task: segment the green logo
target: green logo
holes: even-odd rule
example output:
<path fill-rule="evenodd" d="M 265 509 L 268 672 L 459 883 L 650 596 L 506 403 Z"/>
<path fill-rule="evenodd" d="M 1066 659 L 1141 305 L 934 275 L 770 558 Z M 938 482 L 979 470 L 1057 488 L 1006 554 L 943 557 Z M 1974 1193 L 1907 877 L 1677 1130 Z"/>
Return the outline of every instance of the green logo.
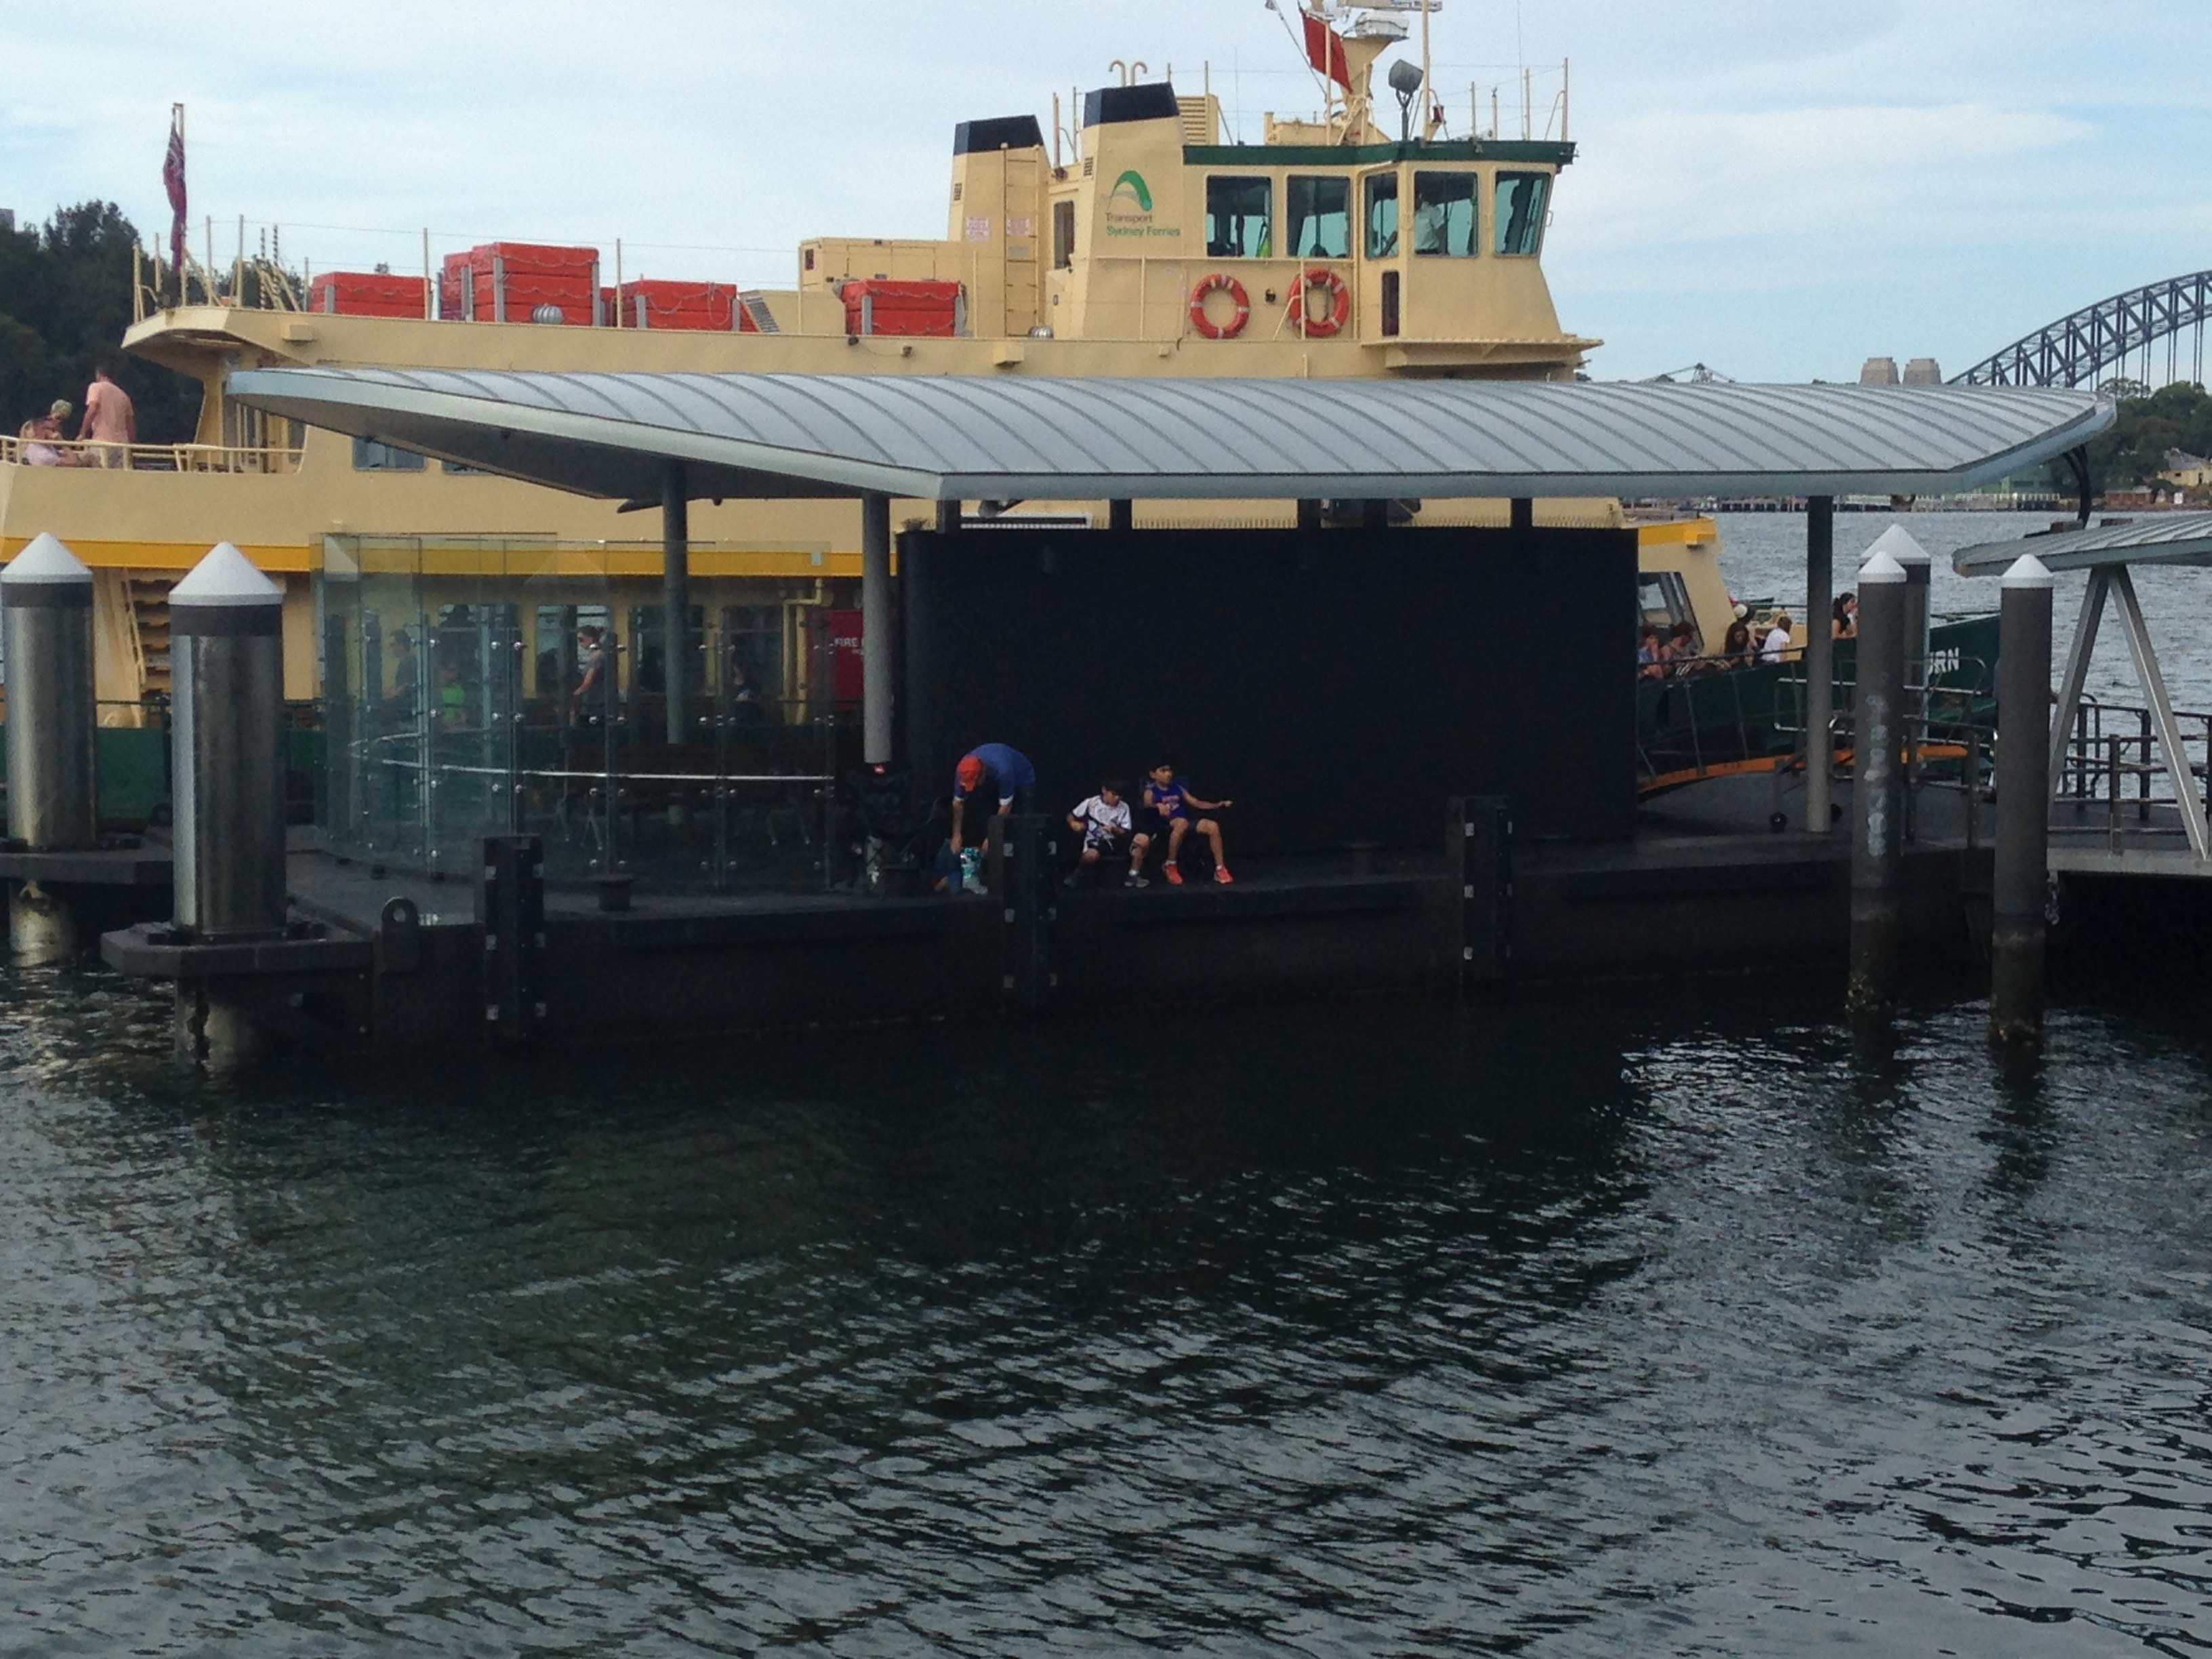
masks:
<path fill-rule="evenodd" d="M 1153 210 L 1153 199 L 1147 183 L 1140 173 L 1129 169 L 1120 175 L 1109 193 L 1109 203 L 1126 188 L 1132 193 L 1140 210 L 1150 214 Z"/>

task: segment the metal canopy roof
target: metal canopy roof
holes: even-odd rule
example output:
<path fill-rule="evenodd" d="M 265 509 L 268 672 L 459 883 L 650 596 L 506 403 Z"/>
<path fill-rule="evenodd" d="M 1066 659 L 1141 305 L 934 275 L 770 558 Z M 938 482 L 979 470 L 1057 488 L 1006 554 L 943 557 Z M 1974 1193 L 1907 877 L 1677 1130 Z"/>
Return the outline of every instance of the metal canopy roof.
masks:
<path fill-rule="evenodd" d="M 2091 393 L 2061 389 L 1509 382 L 1466 380 L 552 373 L 318 368 L 241 370 L 230 377 L 230 394 L 250 406 L 514 477 L 604 497 L 658 499 L 666 460 L 685 460 L 692 495 L 838 497 L 874 491 L 908 499 L 1287 498 L 1918 494 L 1960 489 L 2081 445 L 2112 421 L 2112 404 Z"/>
<path fill-rule="evenodd" d="M 2085 530 L 2055 531 L 2014 540 L 1979 544 L 1962 550 L 1954 556 L 1954 568 L 1964 576 L 2000 574 L 2021 555 L 2031 553 L 2053 572 L 2136 563 L 2212 564 L 2212 512 L 2160 512 L 2124 520 L 2111 520 Z"/>

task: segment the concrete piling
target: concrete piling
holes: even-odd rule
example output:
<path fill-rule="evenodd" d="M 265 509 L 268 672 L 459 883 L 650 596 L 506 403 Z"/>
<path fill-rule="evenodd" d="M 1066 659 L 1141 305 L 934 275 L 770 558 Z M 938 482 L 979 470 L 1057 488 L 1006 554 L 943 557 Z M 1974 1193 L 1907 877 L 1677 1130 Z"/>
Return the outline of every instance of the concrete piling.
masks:
<path fill-rule="evenodd" d="M 94 575 L 58 538 L 41 533 L 0 572 L 0 621 L 8 672 L 6 742 L 9 836 L 27 851 L 70 851 L 96 845 L 95 695 L 93 629 Z M 24 963 L 49 963 L 74 954 L 78 944 L 76 917 L 66 899 L 33 880 L 9 884 L 9 917 L 10 951 Z"/>
<path fill-rule="evenodd" d="M 663 611 L 665 724 L 665 740 L 672 746 L 684 744 L 691 737 L 687 717 L 696 672 L 690 651 L 690 637 L 689 491 L 687 470 L 682 461 L 670 462 L 663 478 Z"/>
<path fill-rule="evenodd" d="M 1816 835 L 1827 835 L 1832 828 L 1832 777 L 1833 767 L 1833 640 L 1828 623 L 1832 605 L 1834 498 L 1816 495 L 1807 501 L 1807 555 L 1806 647 L 1804 654 L 1806 754 L 1805 830 Z"/>
<path fill-rule="evenodd" d="M 1893 1006 L 1900 961 L 1902 833 L 1905 806 L 1900 752 L 1905 721 L 1904 673 L 1906 572 L 1893 557 L 1876 551 L 1858 571 L 1857 679 L 1854 715 L 1854 817 L 1850 918 L 1850 972 L 1846 1006 L 1856 1018 L 1886 1022 Z"/>
<path fill-rule="evenodd" d="M 175 922 L 186 936 L 203 942 L 282 936 L 286 921 L 285 766 L 283 732 L 283 592 L 229 543 L 216 546 L 170 593 L 175 698 L 172 736 Z M 219 1065 L 246 1059 L 258 1044 L 253 1023 L 216 983 L 179 982 L 179 1047 L 192 1057 Z"/>
<path fill-rule="evenodd" d="M 872 493 L 862 495 L 862 557 L 863 760 L 869 764 L 889 763 L 893 758 L 893 687 L 890 499 Z"/>
<path fill-rule="evenodd" d="M 1992 913 L 1990 1034 L 1998 1043 L 2032 1046 L 2040 1042 L 2045 999 L 2045 895 L 2047 881 L 2050 714 L 2054 582 L 2050 571 L 2033 556 L 2022 556 L 2002 578 L 1998 678 L 1997 794 Z"/>

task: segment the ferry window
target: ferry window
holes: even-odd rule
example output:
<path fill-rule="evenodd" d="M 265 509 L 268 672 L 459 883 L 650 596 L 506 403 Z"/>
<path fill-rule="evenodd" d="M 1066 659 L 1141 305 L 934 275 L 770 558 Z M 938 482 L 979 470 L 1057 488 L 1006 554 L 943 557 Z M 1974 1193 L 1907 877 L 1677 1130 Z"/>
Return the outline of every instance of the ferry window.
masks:
<path fill-rule="evenodd" d="M 1414 179 L 1413 252 L 1416 255 L 1471 256 L 1476 253 L 1476 175 L 1472 173 L 1416 172 Z"/>
<path fill-rule="evenodd" d="M 1395 257 L 1399 250 L 1399 180 L 1395 172 L 1369 175 L 1365 181 L 1364 198 L 1367 257 L 1373 258 Z"/>
<path fill-rule="evenodd" d="M 484 470 L 448 460 L 440 462 L 441 469 L 447 474 L 457 476 L 489 476 Z"/>
<path fill-rule="evenodd" d="M 1350 179 L 1340 177 L 1292 175 L 1288 179 L 1286 191 L 1290 257 L 1300 258 L 1345 258 L 1350 255 Z"/>
<path fill-rule="evenodd" d="M 1495 252 L 1506 255 L 1534 256 L 1540 251 L 1550 177 L 1542 173 L 1500 173 L 1497 177 L 1494 203 Z"/>
<path fill-rule="evenodd" d="M 1064 270 L 1072 266 L 1076 247 L 1076 205 L 1073 199 L 1053 204 L 1053 269 Z"/>
<path fill-rule="evenodd" d="M 1206 234 L 1208 258 L 1273 258 L 1271 228 L 1272 181 L 1267 178 L 1212 177 L 1206 183 Z"/>
<path fill-rule="evenodd" d="M 1639 572 L 1639 608 L 1643 623 L 1666 631 L 1677 623 L 1693 619 L 1684 577 L 1674 572 Z"/>
<path fill-rule="evenodd" d="M 353 469 L 358 471 L 422 471 L 426 469 L 427 460 L 422 454 L 402 449 L 370 439 L 357 436 L 353 439 Z"/>

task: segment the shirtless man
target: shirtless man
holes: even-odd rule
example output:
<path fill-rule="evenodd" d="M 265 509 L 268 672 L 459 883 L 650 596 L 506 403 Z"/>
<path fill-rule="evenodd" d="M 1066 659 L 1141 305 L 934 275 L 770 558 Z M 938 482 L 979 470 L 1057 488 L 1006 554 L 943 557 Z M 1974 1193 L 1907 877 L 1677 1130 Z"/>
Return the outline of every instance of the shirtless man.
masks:
<path fill-rule="evenodd" d="M 90 441 L 98 465 L 117 469 L 127 465 L 127 446 L 136 441 L 135 410 L 131 398 L 103 367 L 96 369 L 93 381 L 87 390 L 84 413 L 79 435 L 80 441 Z"/>

